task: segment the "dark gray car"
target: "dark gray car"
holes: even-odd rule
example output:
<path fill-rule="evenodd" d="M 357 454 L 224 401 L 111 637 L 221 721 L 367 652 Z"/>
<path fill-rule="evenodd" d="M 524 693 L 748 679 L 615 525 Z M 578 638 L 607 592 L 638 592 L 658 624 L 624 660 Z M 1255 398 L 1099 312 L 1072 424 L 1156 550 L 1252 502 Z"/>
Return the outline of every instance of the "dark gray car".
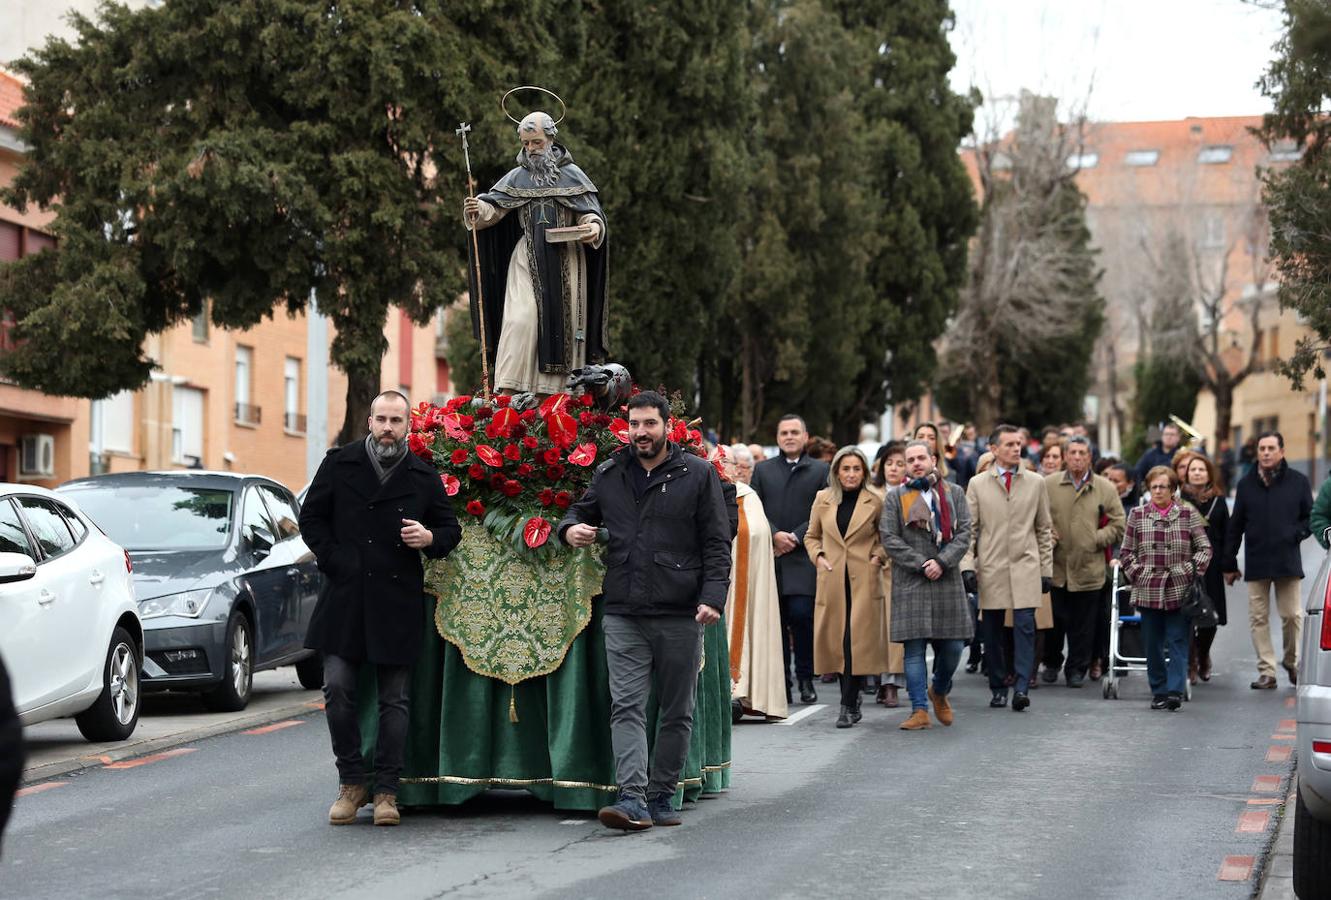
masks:
<path fill-rule="evenodd" d="M 146 642 L 141 689 L 197 691 L 210 707 L 221 710 L 243 710 L 250 698 L 254 671 L 294 663 L 301 685 L 313 689 L 322 685 L 321 659 L 302 645 L 322 584 L 322 576 L 299 534 L 299 505 L 289 490 L 276 481 L 262 477 L 213 472 L 173 471 L 113 474 L 73 480 L 59 487 L 129 554 Z"/>

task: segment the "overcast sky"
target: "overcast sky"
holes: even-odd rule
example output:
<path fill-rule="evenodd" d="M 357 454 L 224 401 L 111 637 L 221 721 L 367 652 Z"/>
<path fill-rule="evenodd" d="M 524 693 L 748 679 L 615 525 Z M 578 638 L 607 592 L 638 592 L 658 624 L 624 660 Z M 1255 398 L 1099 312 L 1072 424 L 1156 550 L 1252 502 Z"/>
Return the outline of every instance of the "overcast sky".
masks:
<path fill-rule="evenodd" d="M 1096 121 L 1133 121 L 1179 119 L 1189 116 L 1257 115 L 1266 111 L 1269 104 L 1253 84 L 1264 72 L 1282 28 L 1281 14 L 1236 0 L 950 0 L 957 22 L 950 40 L 958 59 L 951 78 L 955 90 L 964 91 L 974 84 L 988 97 L 1014 96 L 1022 88 L 1084 102 L 1089 89 L 1089 114 Z"/>

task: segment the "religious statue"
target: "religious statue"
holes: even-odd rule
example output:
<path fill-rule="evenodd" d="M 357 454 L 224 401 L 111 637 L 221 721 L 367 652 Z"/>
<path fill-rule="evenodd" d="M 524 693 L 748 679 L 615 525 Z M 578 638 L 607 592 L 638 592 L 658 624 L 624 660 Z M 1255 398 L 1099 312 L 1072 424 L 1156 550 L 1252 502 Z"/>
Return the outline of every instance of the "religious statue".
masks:
<path fill-rule="evenodd" d="M 518 122 L 518 164 L 487 192 L 464 201 L 464 222 L 472 232 L 471 305 L 473 327 L 494 370 L 494 390 L 511 394 L 552 394 L 565 390 L 570 373 L 590 362 L 603 362 L 607 351 L 607 293 L 608 253 L 606 221 L 595 186 L 574 162 L 567 148 L 555 141 L 558 121 L 537 110 Z"/>

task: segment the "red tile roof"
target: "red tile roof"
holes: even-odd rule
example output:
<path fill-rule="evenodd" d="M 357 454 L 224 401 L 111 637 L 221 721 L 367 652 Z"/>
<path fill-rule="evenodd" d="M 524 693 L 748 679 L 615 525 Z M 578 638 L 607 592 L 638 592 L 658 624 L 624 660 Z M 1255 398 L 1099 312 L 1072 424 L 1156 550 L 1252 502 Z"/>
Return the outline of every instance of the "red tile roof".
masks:
<path fill-rule="evenodd" d="M 19 127 L 15 115 L 16 111 L 24 105 L 23 88 L 23 82 L 16 76 L 0 68 L 0 125 L 12 128 Z"/>

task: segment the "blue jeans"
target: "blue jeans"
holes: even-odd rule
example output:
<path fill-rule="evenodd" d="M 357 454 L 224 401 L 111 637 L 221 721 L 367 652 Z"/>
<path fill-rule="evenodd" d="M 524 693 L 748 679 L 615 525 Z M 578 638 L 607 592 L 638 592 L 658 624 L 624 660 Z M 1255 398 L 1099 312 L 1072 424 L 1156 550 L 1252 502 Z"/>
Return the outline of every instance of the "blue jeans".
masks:
<path fill-rule="evenodd" d="M 1137 611 L 1141 614 L 1141 630 L 1147 661 L 1148 682 L 1154 697 L 1172 694 L 1182 696 L 1185 690 L 1191 635 L 1191 624 L 1181 610 L 1168 611 L 1138 607 Z"/>
<path fill-rule="evenodd" d="M 953 675 L 959 663 L 965 641 L 960 639 L 920 639 L 907 640 L 903 642 L 905 660 L 904 665 L 908 691 L 913 709 L 928 709 L 926 684 L 928 676 L 925 660 L 926 644 L 932 643 L 935 655 L 933 678 L 933 688 L 936 695 L 945 695 L 951 692 Z"/>

